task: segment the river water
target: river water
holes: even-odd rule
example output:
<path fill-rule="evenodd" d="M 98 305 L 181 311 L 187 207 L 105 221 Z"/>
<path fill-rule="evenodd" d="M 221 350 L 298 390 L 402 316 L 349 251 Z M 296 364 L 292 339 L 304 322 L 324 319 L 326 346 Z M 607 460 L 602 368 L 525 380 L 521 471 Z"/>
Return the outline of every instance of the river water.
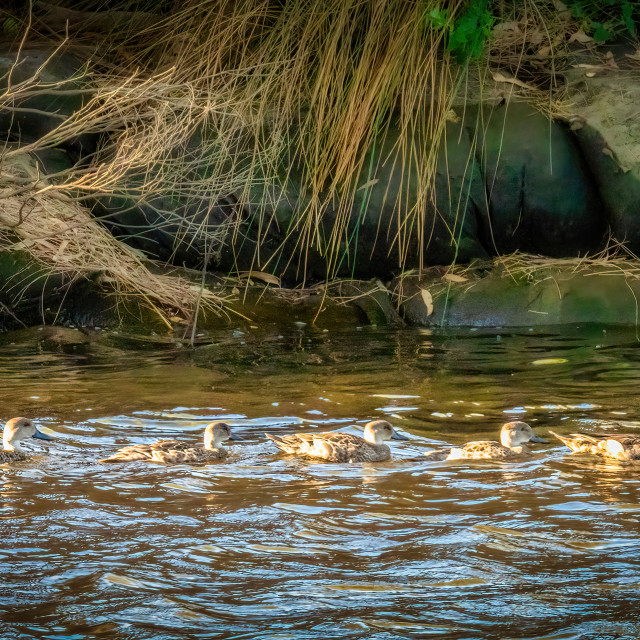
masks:
<path fill-rule="evenodd" d="M 536 446 L 534 456 L 521 462 L 425 462 L 419 456 L 442 443 L 495 438 L 502 422 L 516 418 L 529 422 L 543 438 L 548 431 L 639 431 L 640 344 L 634 331 L 570 330 L 387 331 L 370 327 L 324 332 L 304 325 L 270 329 L 228 329 L 194 349 L 100 332 L 93 335 L 28 331 L 0 336 L 1 416 L 31 415 L 57 441 L 27 445 L 37 454 L 27 462 L 0 467 L 0 638 L 85 639 L 282 638 L 424 638 L 635 639 L 640 637 L 640 467 L 570 454 L 558 441 Z M 392 443 L 393 461 L 373 464 L 327 464 L 283 456 L 262 436 L 265 429 L 278 435 L 303 430 L 357 430 L 372 417 L 385 417 L 412 440 Z M 244 440 L 231 446 L 228 459 L 203 466 L 165 466 L 146 462 L 105 466 L 96 461 L 126 444 L 177 436 L 197 443 L 207 422 L 224 418 Z"/>

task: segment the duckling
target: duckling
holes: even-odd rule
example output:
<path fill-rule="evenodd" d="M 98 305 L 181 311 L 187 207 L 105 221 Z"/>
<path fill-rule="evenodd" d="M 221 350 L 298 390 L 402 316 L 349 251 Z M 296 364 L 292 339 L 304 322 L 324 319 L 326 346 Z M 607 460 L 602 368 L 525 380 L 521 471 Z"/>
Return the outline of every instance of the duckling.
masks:
<path fill-rule="evenodd" d="M 566 436 L 562 436 L 552 431 L 548 431 L 571 449 L 573 453 L 586 453 L 624 461 L 635 460 L 640 460 L 640 435 L 636 434 L 598 434 L 588 435 L 579 433 Z"/>
<path fill-rule="evenodd" d="M 500 434 L 500 443 L 496 441 L 477 441 L 469 442 L 461 448 L 454 448 L 429 452 L 424 455 L 431 460 L 483 459 L 510 459 L 530 455 L 530 450 L 522 443 L 529 442 L 547 443 L 547 441 L 535 435 L 532 428 L 526 423 L 519 421 L 503 424 Z"/>
<path fill-rule="evenodd" d="M 316 433 L 298 433 L 286 436 L 276 436 L 265 432 L 266 437 L 275 442 L 279 449 L 290 454 L 319 458 L 332 462 L 376 462 L 388 460 L 391 456 L 391 449 L 382 442 L 389 440 L 408 440 L 409 438 L 397 432 L 390 423 L 384 420 L 378 420 L 367 423 L 364 429 L 364 437 L 340 432 Z"/>
<path fill-rule="evenodd" d="M 19 443 L 29 437 L 49 441 L 54 439 L 38 430 L 32 420 L 22 417 L 16 417 L 8 421 L 5 425 L 3 431 L 3 449 L 0 453 L 0 463 L 5 463 L 26 460 L 28 457 L 28 452 L 21 448 Z"/>
<path fill-rule="evenodd" d="M 99 462 L 120 462 L 140 460 L 146 460 L 168 464 L 191 463 L 200 463 L 223 458 L 229 453 L 221 444 L 229 440 L 236 441 L 242 438 L 232 434 L 228 425 L 222 421 L 208 424 L 204 433 L 204 445 L 191 445 L 177 440 L 159 441 L 148 444 L 142 444 L 125 447 L 119 450 L 115 454 Z"/>

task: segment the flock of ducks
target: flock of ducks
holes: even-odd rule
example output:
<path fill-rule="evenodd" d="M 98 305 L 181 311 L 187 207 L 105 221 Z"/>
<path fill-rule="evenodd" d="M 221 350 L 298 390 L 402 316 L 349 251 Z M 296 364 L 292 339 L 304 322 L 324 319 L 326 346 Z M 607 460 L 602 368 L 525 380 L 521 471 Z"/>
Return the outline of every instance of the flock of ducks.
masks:
<path fill-rule="evenodd" d="M 365 425 L 363 437 L 343 432 L 315 433 L 298 433 L 285 436 L 265 435 L 287 454 L 320 459 L 330 462 L 344 463 L 385 461 L 391 458 L 391 449 L 385 442 L 391 440 L 409 440 L 385 420 L 375 420 Z M 124 447 L 100 462 L 126 462 L 143 460 L 168 464 L 187 463 L 202 463 L 223 458 L 228 454 L 223 443 L 242 439 L 232 433 L 230 427 L 225 422 L 213 422 L 205 428 L 203 445 L 195 445 L 173 440 Z M 459 448 L 455 447 L 428 452 L 423 457 L 429 460 L 490 459 L 507 460 L 530 455 L 526 442 L 548 442 L 536 435 L 528 424 L 520 421 L 505 423 L 501 428 L 500 441 L 473 441 Z M 640 435 L 622 434 L 574 434 L 563 436 L 549 431 L 575 453 L 585 453 L 625 461 L 640 460 Z M 38 430 L 32 420 L 21 416 L 7 421 L 3 431 L 3 449 L 0 453 L 0 464 L 27 460 L 28 454 L 19 444 L 30 437 L 48 441 L 52 438 Z"/>

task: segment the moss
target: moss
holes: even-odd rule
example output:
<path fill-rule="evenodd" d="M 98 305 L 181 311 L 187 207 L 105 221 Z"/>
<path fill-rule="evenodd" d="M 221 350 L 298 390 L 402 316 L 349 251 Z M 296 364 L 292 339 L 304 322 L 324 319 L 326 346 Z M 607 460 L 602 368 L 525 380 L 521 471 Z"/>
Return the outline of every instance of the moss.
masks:
<path fill-rule="evenodd" d="M 530 273 L 527 278 L 520 275 L 510 276 L 500 265 L 485 273 L 479 271 L 469 273 L 469 280 L 461 283 L 448 283 L 441 280 L 437 271 L 432 272 L 422 279 L 416 277 L 403 279 L 401 312 L 409 323 L 420 326 L 534 326 L 564 324 L 636 325 L 639 321 L 640 280 L 624 273 L 603 275 L 596 270 L 584 270 L 578 274 L 573 263 L 564 270 L 559 268 Z M 433 299 L 433 313 L 429 314 L 421 293 L 423 289 L 428 290 Z"/>

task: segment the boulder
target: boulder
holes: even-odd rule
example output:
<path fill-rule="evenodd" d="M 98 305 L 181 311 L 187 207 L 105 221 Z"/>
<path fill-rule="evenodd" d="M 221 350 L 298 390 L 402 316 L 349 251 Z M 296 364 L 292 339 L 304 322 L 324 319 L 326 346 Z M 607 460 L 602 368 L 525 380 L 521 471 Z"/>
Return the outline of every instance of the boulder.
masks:
<path fill-rule="evenodd" d="M 600 67 L 597 74 L 592 72 L 587 76 L 588 69 L 577 66 L 565 73 L 568 85 L 568 95 L 572 105 L 574 116 L 570 119 L 575 139 L 588 166 L 593 181 L 598 189 L 612 234 L 617 241 L 624 242 L 635 253 L 640 252 L 640 119 L 637 114 L 640 101 L 640 84 L 637 80 L 637 74 L 632 71 Z"/>
<path fill-rule="evenodd" d="M 483 242 L 498 254 L 510 253 L 517 250 L 557 257 L 570 257 L 584 254 L 602 247 L 606 230 L 606 219 L 596 185 L 572 137 L 564 127 L 523 103 L 510 102 L 493 108 L 488 107 L 477 110 L 477 121 L 469 126 L 476 127 L 479 135 L 478 156 L 485 178 L 488 203 L 488 215 L 483 220 Z"/>
<path fill-rule="evenodd" d="M 626 274 L 622 268 L 616 273 L 603 273 L 602 267 L 588 267 L 577 270 L 574 261 L 563 268 L 553 267 L 530 271 L 525 276 L 520 272 L 515 273 L 497 263 L 489 269 L 483 267 L 466 271 L 463 282 L 448 281 L 443 269 L 432 269 L 423 277 L 406 277 L 396 282 L 394 289 L 401 313 L 409 324 L 420 326 L 521 327 L 567 324 L 637 325 L 640 290 L 640 277 Z"/>

